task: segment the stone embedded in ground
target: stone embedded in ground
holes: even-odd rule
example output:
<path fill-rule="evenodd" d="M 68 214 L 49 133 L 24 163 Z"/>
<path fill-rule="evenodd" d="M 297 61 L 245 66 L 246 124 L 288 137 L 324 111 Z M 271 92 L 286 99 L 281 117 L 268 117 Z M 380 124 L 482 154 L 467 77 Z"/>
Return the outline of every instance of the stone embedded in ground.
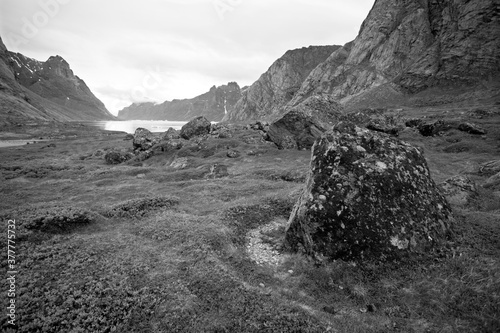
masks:
<path fill-rule="evenodd" d="M 467 177 L 462 175 L 458 175 L 450 178 L 439 184 L 441 191 L 446 197 L 449 203 L 456 205 L 465 205 L 470 202 L 471 199 L 478 195 L 477 190 L 475 183 L 471 179 Z"/>
<path fill-rule="evenodd" d="M 239 151 L 235 150 L 229 150 L 227 153 L 227 157 L 232 158 L 236 158 L 240 156 L 242 154 Z"/>
<path fill-rule="evenodd" d="M 493 160 L 481 164 L 479 167 L 479 173 L 483 175 L 490 176 L 500 172 L 500 160 Z"/>
<path fill-rule="evenodd" d="M 172 139 L 167 141 L 163 141 L 157 144 L 153 147 L 153 151 L 160 151 L 165 152 L 177 150 L 182 148 L 184 143 L 182 139 Z"/>
<path fill-rule="evenodd" d="M 487 133 L 483 128 L 476 124 L 468 123 L 460 123 L 458 127 L 459 130 L 462 131 L 466 132 L 470 134 L 483 135 Z"/>
<path fill-rule="evenodd" d="M 422 123 L 417 126 L 418 129 L 420 133 L 424 136 L 433 136 L 438 135 L 442 132 L 443 132 L 447 131 L 451 129 L 451 126 L 443 121 L 442 120 L 438 120 L 438 121 L 431 123 Z"/>
<path fill-rule="evenodd" d="M 341 122 L 314 143 L 309 173 L 304 191 L 295 206 L 289 219 L 286 232 L 285 247 L 294 251 L 303 251 L 319 260 L 328 259 L 390 259 L 409 252 L 423 252 L 438 247 L 450 234 L 450 229 L 453 221 L 450 206 L 431 178 L 425 158 L 418 148 L 384 134 L 362 129 L 351 123 Z"/>
<path fill-rule="evenodd" d="M 228 169 L 226 165 L 216 163 L 212 165 L 211 164 L 209 171 L 209 173 L 205 176 L 208 178 L 220 178 L 228 176 Z"/>
<path fill-rule="evenodd" d="M 399 129 L 393 118 L 389 117 L 381 117 L 370 120 L 366 127 L 367 128 L 371 130 L 397 136 L 399 132 Z"/>
<path fill-rule="evenodd" d="M 133 142 L 133 146 L 135 150 L 136 149 L 144 151 L 151 149 L 159 140 L 155 137 L 153 133 L 148 130 L 144 128 L 137 128 L 134 134 Z"/>
<path fill-rule="evenodd" d="M 316 138 L 318 138 L 338 121 L 342 115 L 343 108 L 329 96 L 312 96 L 300 104 L 291 108 L 284 116 L 270 125 L 267 134 L 268 139 L 273 142 L 281 149 L 309 149 L 313 144 Z"/>
<path fill-rule="evenodd" d="M 200 116 L 193 119 L 187 123 L 181 128 L 180 135 L 184 139 L 188 140 L 194 137 L 210 133 L 211 125 L 210 121 L 208 121 L 204 116 Z"/>
<path fill-rule="evenodd" d="M 135 154 L 113 150 L 112 151 L 108 151 L 104 156 L 104 158 L 107 164 L 119 164 L 129 160 L 133 158 Z"/>

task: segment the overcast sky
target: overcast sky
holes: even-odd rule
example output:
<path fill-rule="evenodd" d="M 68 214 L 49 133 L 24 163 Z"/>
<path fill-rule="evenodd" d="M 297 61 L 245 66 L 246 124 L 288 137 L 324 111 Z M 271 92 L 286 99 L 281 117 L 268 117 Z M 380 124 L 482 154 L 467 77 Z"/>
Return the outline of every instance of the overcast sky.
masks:
<path fill-rule="evenodd" d="M 236 81 L 241 87 L 252 84 L 271 64 L 288 50 L 311 45 L 342 45 L 355 38 L 362 22 L 373 5 L 373 0 L 139 0 L 0 0 L 0 35 L 8 49 L 42 61 L 53 55 L 60 55 L 69 63 L 74 73 L 84 80 L 96 96 L 114 113 L 133 102 L 146 101 L 161 102 L 174 99 L 191 98 L 208 91 L 211 86 Z"/>

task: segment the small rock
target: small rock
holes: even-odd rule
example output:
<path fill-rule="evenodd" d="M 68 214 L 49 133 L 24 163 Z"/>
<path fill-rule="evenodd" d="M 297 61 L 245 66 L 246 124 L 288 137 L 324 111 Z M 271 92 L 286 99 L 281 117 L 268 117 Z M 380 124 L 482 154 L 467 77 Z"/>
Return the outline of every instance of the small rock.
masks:
<path fill-rule="evenodd" d="M 236 158 L 240 156 L 240 152 L 235 150 L 231 150 L 227 152 L 227 156 L 230 158 Z"/>
<path fill-rule="evenodd" d="M 468 203 L 473 197 L 477 196 L 477 189 L 475 183 L 467 177 L 462 175 L 457 175 L 446 180 L 442 183 L 439 186 L 443 193 L 451 204 L 458 205 L 464 205 Z"/>
<path fill-rule="evenodd" d="M 207 173 L 207 178 L 221 178 L 229 175 L 228 174 L 227 166 L 222 164 L 216 163 L 210 167 L 210 171 L 208 175 Z"/>
<path fill-rule="evenodd" d="M 418 129 L 422 136 L 434 136 L 451 129 L 451 126 L 443 121 L 444 120 L 439 120 L 433 123 L 423 123 L 417 126 Z"/>
<path fill-rule="evenodd" d="M 292 270 L 288 270 L 289 275 L 290 274 L 293 274 L 294 271 Z"/>
<path fill-rule="evenodd" d="M 368 304 L 367 307 L 367 311 L 370 312 L 375 312 L 376 310 L 376 306 L 373 304 Z"/>
<path fill-rule="evenodd" d="M 263 288 L 266 286 L 262 283 L 261 283 L 258 285 L 262 288 Z"/>
<path fill-rule="evenodd" d="M 335 314 L 336 312 L 334 307 L 332 306 L 324 306 L 323 309 L 323 311 L 331 314 Z"/>
<path fill-rule="evenodd" d="M 180 132 L 171 127 L 169 127 L 166 132 L 165 131 L 161 139 L 163 141 L 167 141 L 180 138 Z"/>
<path fill-rule="evenodd" d="M 118 151 L 113 150 L 108 152 L 107 152 L 104 157 L 105 160 L 107 164 L 119 164 L 126 161 L 131 159 L 134 155 L 130 153 L 126 153 Z"/>
<path fill-rule="evenodd" d="M 462 131 L 472 134 L 479 135 L 483 135 L 487 133 L 484 129 L 479 126 L 480 125 L 469 123 L 460 123 L 458 127 L 459 130 Z"/>
<path fill-rule="evenodd" d="M 134 135 L 129 133 L 128 135 L 127 133 L 124 139 L 125 140 L 132 140 L 134 139 Z"/>

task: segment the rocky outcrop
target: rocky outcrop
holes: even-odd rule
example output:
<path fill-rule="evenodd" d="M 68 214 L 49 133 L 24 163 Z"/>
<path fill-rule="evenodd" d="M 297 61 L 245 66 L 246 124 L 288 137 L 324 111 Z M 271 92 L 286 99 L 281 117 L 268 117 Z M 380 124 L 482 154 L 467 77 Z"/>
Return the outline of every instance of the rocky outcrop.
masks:
<path fill-rule="evenodd" d="M 180 135 L 182 138 L 188 140 L 196 136 L 202 135 L 210 133 L 211 125 L 210 121 L 208 121 L 204 116 L 200 116 L 193 119 L 187 123 L 181 128 Z"/>
<path fill-rule="evenodd" d="M 118 118 L 125 120 L 158 120 L 181 121 L 188 121 L 194 117 L 199 116 L 203 116 L 212 121 L 219 121 L 228 113 L 233 111 L 236 103 L 241 96 L 240 88 L 236 82 L 229 82 L 227 85 L 223 85 L 218 87 L 214 86 L 206 93 L 190 99 L 168 101 L 158 104 L 149 102 L 145 103 L 135 103 L 119 111 Z"/>
<path fill-rule="evenodd" d="M 241 98 L 236 104 L 233 111 L 228 113 L 224 118 L 224 121 L 259 120 L 275 120 L 283 115 L 282 107 L 288 103 L 299 89 L 305 79 L 314 68 L 328 57 L 332 52 L 341 46 L 310 46 L 310 47 L 292 50 L 287 51 L 282 57 L 275 61 L 265 73 L 261 75 L 259 79 L 243 92 Z"/>
<path fill-rule="evenodd" d="M 329 93 L 342 103 L 346 103 L 354 97 L 370 91 L 377 86 L 388 85 L 387 91 L 416 93 L 432 86 L 466 84 L 497 78 L 500 68 L 500 45 L 497 37 L 500 33 L 498 4 L 491 0 L 452 1 L 436 0 L 410 1 L 377 0 L 363 24 L 356 39 L 333 53 L 327 60 L 312 71 L 290 104 L 295 105 L 312 94 Z"/>
<path fill-rule="evenodd" d="M 386 135 L 360 128 L 349 122 L 339 122 L 332 131 L 326 133 L 313 145 L 310 169 L 305 188 L 290 216 L 286 232 L 285 245 L 292 250 L 302 250 L 320 260 L 325 259 L 379 259 L 396 258 L 403 254 L 414 252 L 425 252 L 439 246 L 450 233 L 452 222 L 451 209 L 445 198 L 440 193 L 430 175 L 426 161 L 421 151 L 411 145 Z"/>
<path fill-rule="evenodd" d="M 342 115 L 342 107 L 330 97 L 326 96 L 314 96 L 309 98 L 302 103 L 294 107 L 290 108 L 284 116 L 270 125 L 267 134 L 269 140 L 273 142 L 281 149 L 310 149 L 316 139 L 320 137 L 323 133 L 332 128 L 335 123 L 338 122 Z"/>

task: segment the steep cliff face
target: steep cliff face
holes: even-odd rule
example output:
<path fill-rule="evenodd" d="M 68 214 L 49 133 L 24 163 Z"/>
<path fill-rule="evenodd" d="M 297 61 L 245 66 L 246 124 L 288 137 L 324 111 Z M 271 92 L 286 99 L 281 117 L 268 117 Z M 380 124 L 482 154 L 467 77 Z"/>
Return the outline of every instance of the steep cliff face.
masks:
<path fill-rule="evenodd" d="M 83 81 L 74 75 L 66 61 L 59 57 L 51 57 L 45 63 L 26 57 L 22 54 L 9 52 L 0 38 L 0 125 L 23 123 L 33 120 L 45 121 L 50 120 L 60 121 L 83 120 L 94 120 L 115 119 L 92 93 Z"/>
<path fill-rule="evenodd" d="M 470 84 L 498 77 L 500 66 L 500 44 L 497 39 L 500 34 L 500 8 L 495 0 L 472 0 L 468 1 L 448 0 L 397 0 L 377 0 L 367 18 L 363 23 L 356 39 L 331 55 L 327 60 L 312 71 L 290 104 L 294 106 L 312 94 L 328 93 L 341 102 L 346 103 L 354 97 L 386 84 L 391 92 L 416 93 L 433 86 Z"/>
<path fill-rule="evenodd" d="M 273 119 L 282 115 L 282 107 L 290 101 L 301 86 L 304 80 L 317 65 L 321 63 L 334 51 L 341 46 L 311 46 L 309 47 L 287 51 L 283 56 L 273 63 L 270 67 L 258 80 L 242 93 L 242 96 L 235 106 L 235 111 L 230 113 L 224 117 L 224 121 L 234 121 L 250 119 Z"/>
<path fill-rule="evenodd" d="M 206 93 L 190 99 L 167 101 L 161 104 L 147 103 L 135 103 L 119 111 L 118 115 L 119 119 L 128 120 L 138 119 L 139 120 L 159 120 L 182 121 L 188 121 L 198 116 L 203 116 L 212 121 L 219 121 L 228 113 L 234 111 L 235 104 L 241 96 L 241 92 L 240 88 L 236 82 L 229 82 L 227 85 L 223 85 L 218 87 L 214 86 Z"/>
<path fill-rule="evenodd" d="M 50 102 L 57 105 L 65 111 L 64 114 L 74 120 L 91 120 L 112 119 L 114 118 L 106 109 L 104 105 L 90 90 L 83 80 L 74 74 L 69 65 L 61 56 L 51 56 L 46 62 L 41 62 L 18 53 L 9 52 L 9 57 L 11 65 L 14 70 L 17 80 L 21 85 Z"/>

